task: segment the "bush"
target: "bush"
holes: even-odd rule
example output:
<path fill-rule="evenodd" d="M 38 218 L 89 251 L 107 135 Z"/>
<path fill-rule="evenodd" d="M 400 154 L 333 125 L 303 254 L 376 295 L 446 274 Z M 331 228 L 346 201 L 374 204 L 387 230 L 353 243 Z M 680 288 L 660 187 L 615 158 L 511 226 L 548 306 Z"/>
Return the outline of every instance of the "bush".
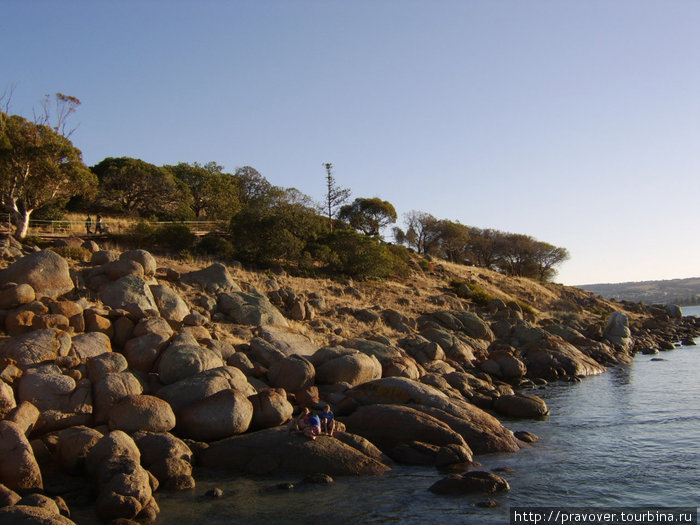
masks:
<path fill-rule="evenodd" d="M 178 223 L 172 223 L 163 225 L 155 229 L 154 236 L 155 243 L 171 251 L 180 252 L 191 249 L 194 245 L 197 237 L 192 233 L 187 225 Z"/>
<path fill-rule="evenodd" d="M 471 300 L 478 305 L 483 306 L 487 306 L 495 297 L 489 294 L 478 284 L 468 283 L 468 286 L 471 292 L 470 297 Z"/>
<path fill-rule="evenodd" d="M 214 235 L 206 235 L 195 246 L 194 250 L 197 254 L 213 256 L 225 260 L 233 260 L 235 257 L 235 249 L 232 242 L 220 236 Z"/>
<path fill-rule="evenodd" d="M 138 245 L 152 245 L 155 241 L 156 227 L 147 222 L 138 222 L 128 230 L 126 237 L 129 242 Z"/>
<path fill-rule="evenodd" d="M 321 242 L 316 254 L 326 265 L 326 269 L 332 273 L 344 275 L 357 280 L 378 279 L 386 278 L 399 273 L 407 274 L 408 270 L 406 263 L 407 253 L 403 250 L 393 250 L 375 239 L 350 230 L 340 230 L 326 236 Z"/>

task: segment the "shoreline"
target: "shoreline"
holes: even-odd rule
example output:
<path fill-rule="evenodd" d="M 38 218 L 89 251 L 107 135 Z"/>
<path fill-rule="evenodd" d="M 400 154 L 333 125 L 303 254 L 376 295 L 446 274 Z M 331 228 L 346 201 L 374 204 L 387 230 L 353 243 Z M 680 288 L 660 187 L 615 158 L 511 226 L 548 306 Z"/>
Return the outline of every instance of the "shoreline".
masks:
<path fill-rule="evenodd" d="M 588 294 L 542 283 L 504 279 L 498 285 L 540 293 L 542 302 L 556 290 L 568 300 L 569 313 L 539 311 L 521 302 L 493 298 L 486 306 L 443 287 L 447 272 L 463 269 L 446 265 L 422 276 L 427 291 L 407 303 L 404 288 L 386 286 L 386 293 L 372 284 L 340 287 L 328 282 L 324 293 L 293 291 L 290 285 L 312 281 L 251 273 L 235 267 L 236 279 L 222 263 L 187 271 L 160 267 L 147 250 L 116 252 L 96 249 L 89 264 L 76 270 L 53 251 L 31 251 L 1 273 L 5 336 L 0 342 L 5 407 L 1 424 L 10 437 L 6 442 L 21 451 L 18 470 L 33 474 L 18 477 L 8 468 L 0 473 L 14 503 L 4 509 L 21 512 L 49 512 L 19 503 L 21 495 L 44 494 L 71 501 L 75 476 L 97 488 L 97 514 L 104 520 L 119 518 L 158 520 L 158 492 L 196 488 L 197 465 L 225 467 L 231 475 L 292 473 L 296 479 L 319 472 L 329 476 L 379 475 L 391 464 L 428 465 L 436 472 L 474 471 L 463 467 L 487 453 L 516 453 L 525 445 L 509 429 L 511 418 L 538 419 L 549 411 L 536 389 L 523 391 L 523 387 L 602 374 L 608 365 L 630 362 L 638 351 L 658 351 L 699 332 L 697 319 L 678 318 L 679 309 L 620 304 L 620 309 Z M 278 430 L 300 408 L 317 409 L 329 402 L 340 424 L 336 436 L 313 441 Z M 129 472 L 136 483 L 113 486 L 110 480 L 118 472 Z M 502 279 L 480 273 L 480 279 Z M 601 317 L 602 306 L 613 312 Z"/>

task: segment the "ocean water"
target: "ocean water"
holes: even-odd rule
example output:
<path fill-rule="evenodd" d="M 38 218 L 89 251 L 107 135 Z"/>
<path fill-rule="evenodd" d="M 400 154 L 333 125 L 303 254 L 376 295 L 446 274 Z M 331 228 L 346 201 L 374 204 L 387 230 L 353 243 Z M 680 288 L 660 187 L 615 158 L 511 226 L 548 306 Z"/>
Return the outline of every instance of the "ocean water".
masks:
<path fill-rule="evenodd" d="M 551 384 L 533 392 L 545 399 L 551 414 L 544 420 L 501 420 L 512 430 L 527 430 L 538 435 L 540 440 L 517 453 L 478 456 L 479 470 L 505 469 L 497 472 L 508 480 L 511 491 L 497 495 L 437 496 L 427 489 L 444 476 L 433 468 L 397 466 L 386 476 L 375 478 L 338 478 L 332 485 L 299 485 L 300 475 L 252 478 L 199 471 L 197 488 L 187 492 L 160 492 L 157 498 L 162 511 L 156 523 L 218 524 L 357 523 L 443 524 L 462 523 L 504 524 L 509 522 L 509 508 L 514 506 L 615 507 L 657 506 L 698 507 L 700 502 L 700 351 L 699 347 L 682 347 L 653 357 L 639 355 L 631 365 L 609 369 L 606 373 L 571 384 Z M 223 498 L 214 500 L 206 498 L 204 493 L 215 486 L 224 490 Z M 296 486 L 291 491 L 273 488 L 279 482 L 292 482 Z M 482 508 L 479 503 L 490 498 L 498 504 L 493 508 Z M 685 315 L 700 314 L 699 308 L 685 310 Z"/>

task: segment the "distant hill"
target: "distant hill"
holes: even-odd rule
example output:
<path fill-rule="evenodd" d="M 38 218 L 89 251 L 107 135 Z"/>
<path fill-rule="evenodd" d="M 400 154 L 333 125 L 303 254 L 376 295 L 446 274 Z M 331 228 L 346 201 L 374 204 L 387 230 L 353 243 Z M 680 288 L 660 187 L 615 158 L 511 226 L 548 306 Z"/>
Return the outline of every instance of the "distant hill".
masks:
<path fill-rule="evenodd" d="M 601 296 L 608 299 L 625 300 L 650 304 L 660 303 L 664 304 L 695 305 L 700 305 L 700 277 L 693 278 L 651 281 L 593 284 L 576 286 L 579 288 Z"/>

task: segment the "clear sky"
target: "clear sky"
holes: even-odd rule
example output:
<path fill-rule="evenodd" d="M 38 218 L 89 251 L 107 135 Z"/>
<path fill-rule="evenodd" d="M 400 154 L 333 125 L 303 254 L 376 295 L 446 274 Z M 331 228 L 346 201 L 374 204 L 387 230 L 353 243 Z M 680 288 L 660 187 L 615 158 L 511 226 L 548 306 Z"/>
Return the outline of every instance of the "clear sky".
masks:
<path fill-rule="evenodd" d="M 252 165 L 274 185 L 296 188 L 320 201 L 324 193 L 324 162 L 333 162 L 337 184 L 352 189 L 352 197 L 380 197 L 393 203 L 400 216 L 414 209 L 468 225 L 526 234 L 569 250 L 572 258 L 561 266 L 557 281 L 572 284 L 700 277 L 697 200 L 700 193 L 700 0 L 249 0 L 84 0 L 0 0 L 0 92 L 14 85 L 11 110 L 30 118 L 44 94 L 63 92 L 83 101 L 72 122 L 80 126 L 71 138 L 90 166 L 109 156 L 136 157 L 155 164 L 216 161 L 232 173 L 239 166 Z"/>

